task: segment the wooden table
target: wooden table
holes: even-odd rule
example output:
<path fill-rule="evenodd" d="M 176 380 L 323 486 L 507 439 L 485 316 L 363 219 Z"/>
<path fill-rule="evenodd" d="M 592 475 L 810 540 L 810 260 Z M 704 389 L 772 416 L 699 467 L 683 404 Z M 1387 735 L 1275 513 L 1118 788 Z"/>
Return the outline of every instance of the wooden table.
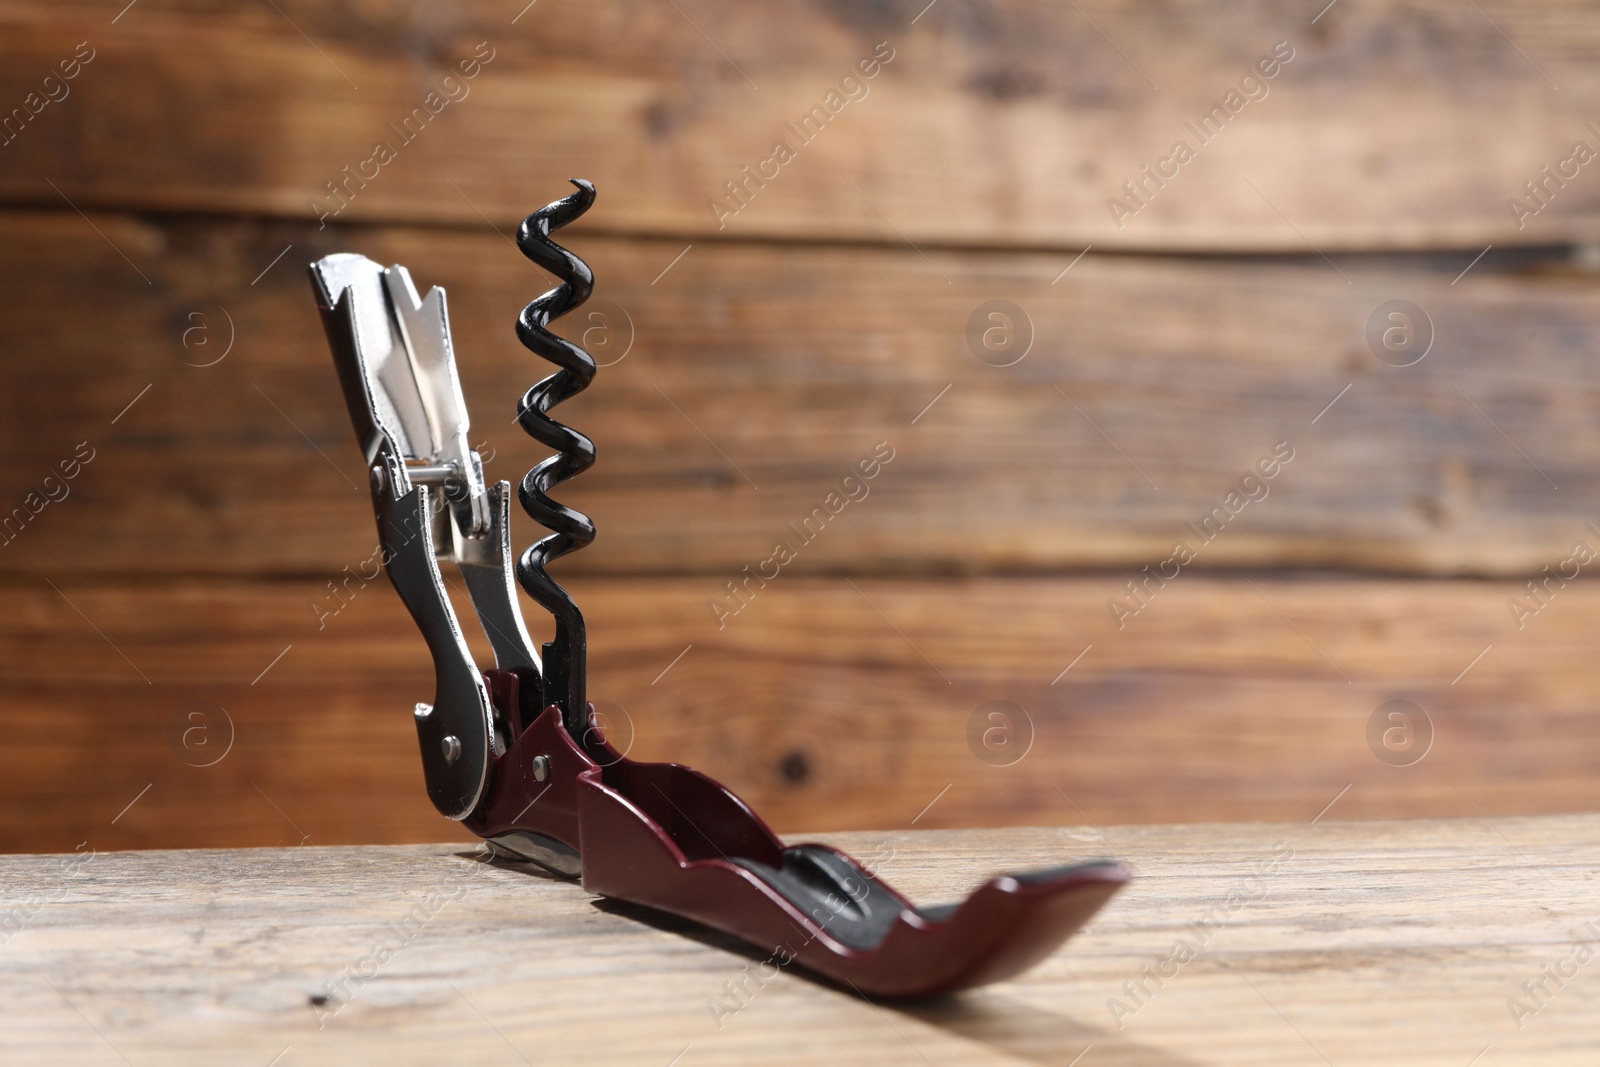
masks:
<path fill-rule="evenodd" d="M 1594 1064 L 1600 1052 L 1600 908 L 1600 815 L 1397 822 L 1157 826 L 864 833 L 831 836 L 923 902 L 953 897 L 996 869 L 1115 854 L 1140 875 L 1077 940 L 1021 979 L 931 1004 L 876 1006 L 787 972 L 759 984 L 758 957 L 737 954 L 716 934 L 648 923 L 633 909 L 600 902 L 573 885 L 482 862 L 479 851 L 455 845 L 111 853 L 0 858 L 0 1061 L 208 1065 L 605 1063 L 687 1067 L 714 1064 L 1265 1064 Z"/>

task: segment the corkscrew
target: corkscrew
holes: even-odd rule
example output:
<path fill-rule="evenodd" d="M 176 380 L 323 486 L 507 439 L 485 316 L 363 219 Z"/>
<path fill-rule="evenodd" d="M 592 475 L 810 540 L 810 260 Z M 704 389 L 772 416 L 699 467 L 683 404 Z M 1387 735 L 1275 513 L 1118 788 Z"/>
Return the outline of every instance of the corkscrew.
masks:
<path fill-rule="evenodd" d="M 592 382 L 596 363 L 582 348 L 550 331 L 551 322 L 584 303 L 594 286 L 590 269 L 550 236 L 588 210 L 596 197 L 592 184 L 574 179 L 575 192 L 530 214 L 518 228 L 517 247 L 559 282 L 527 305 L 515 324 L 519 342 L 557 369 L 524 393 L 517 406 L 517 422 L 535 440 L 556 452 L 530 469 L 515 490 L 523 510 L 549 531 L 513 561 L 509 530 L 510 482 L 486 483 L 480 457 L 468 444 L 469 421 L 456 372 L 443 290 L 419 297 L 407 270 L 350 254 L 329 255 L 311 266 L 313 285 L 350 414 L 366 460 L 383 564 L 430 650 L 435 668 L 434 700 L 414 709 L 427 793 L 439 811 L 480 835 L 500 862 L 535 864 L 592 892 L 693 919 L 867 996 L 914 997 L 954 991 L 1009 977 L 1041 960 L 1081 927 L 1130 877 L 1124 866 L 1104 860 L 995 876 L 958 904 L 919 908 L 847 854 L 822 844 L 785 845 L 741 799 L 716 781 L 680 764 L 635 762 L 610 746 L 586 697 L 586 628 L 576 602 L 547 574 L 546 565 L 594 540 L 593 522 L 547 494 L 595 463 L 594 443 L 548 413 Z M 459 574 L 493 652 L 495 667 L 480 671 L 466 644 L 446 586 L 448 565 Z M 517 605 L 517 584 L 554 619 L 554 637 L 537 653 Z"/>
<path fill-rule="evenodd" d="M 584 213 L 594 201 L 594 187 L 585 180 L 573 180 L 578 191 L 529 215 L 519 227 L 517 245 L 523 254 L 559 279 L 561 284 L 528 303 L 515 326 L 519 341 L 534 353 L 558 365 L 558 370 L 529 389 L 518 405 L 518 423 L 529 435 L 557 452 L 528 471 L 519 487 L 519 499 L 527 515 L 553 532 L 532 544 L 518 560 L 516 577 L 528 595 L 555 617 L 555 638 L 544 647 L 548 664 L 545 701 L 558 707 L 570 732 L 581 736 L 585 729 L 586 631 L 582 615 L 571 597 L 544 570 L 548 562 L 589 545 L 596 534 L 589 518 L 547 497 L 548 489 L 587 470 L 595 462 L 594 444 L 584 435 L 549 418 L 548 410 L 586 388 L 595 376 L 596 362 L 581 347 L 548 331 L 548 323 L 584 303 L 592 291 L 593 275 L 582 260 L 550 240 L 550 234 Z"/>

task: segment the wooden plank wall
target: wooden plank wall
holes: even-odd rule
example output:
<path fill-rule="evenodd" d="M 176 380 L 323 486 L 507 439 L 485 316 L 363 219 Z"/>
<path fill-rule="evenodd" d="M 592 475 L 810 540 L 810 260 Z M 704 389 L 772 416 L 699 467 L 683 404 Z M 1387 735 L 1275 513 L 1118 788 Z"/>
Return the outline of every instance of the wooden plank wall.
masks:
<path fill-rule="evenodd" d="M 1600 19 L 1580 5 L 1320 4 L 732 3 L 224 4 L 140 0 L 136 5 L 0 3 L 0 388 L 6 456 L 0 475 L 0 849 L 420 841 L 456 834 L 425 802 L 407 708 L 430 687 L 424 649 L 386 583 L 359 578 L 375 547 L 362 473 L 303 272 L 328 251 L 357 250 L 449 290 L 465 388 L 492 477 L 514 479 L 541 454 L 510 422 L 515 397 L 543 372 L 511 337 L 513 316 L 547 281 L 505 239 L 523 214 L 588 176 L 601 197 L 567 242 L 596 268 L 596 316 L 572 324 L 608 365 L 563 415 L 598 441 L 601 463 L 559 495 L 598 521 L 597 544 L 558 566 L 591 616 L 594 691 L 643 757 L 688 761 L 736 787 L 781 830 L 1224 819 L 1375 817 L 1580 811 L 1597 805 L 1600 595 L 1587 581 L 1600 552 L 1598 194 L 1585 151 L 1600 150 Z M 1418 363 L 1373 351 L 1391 301 L 1407 301 L 1428 351 Z M 1396 699 L 1430 740 L 1419 762 L 1382 748 Z M 1016 762 L 981 746 L 991 701 L 1011 702 Z M 798 546 L 776 580 L 728 591 L 783 541 Z M 1011 303 L 1012 348 L 983 349 L 989 301 Z M 853 498 L 803 545 L 791 527 L 846 490 Z M 844 480 L 876 455 L 871 481 Z"/>

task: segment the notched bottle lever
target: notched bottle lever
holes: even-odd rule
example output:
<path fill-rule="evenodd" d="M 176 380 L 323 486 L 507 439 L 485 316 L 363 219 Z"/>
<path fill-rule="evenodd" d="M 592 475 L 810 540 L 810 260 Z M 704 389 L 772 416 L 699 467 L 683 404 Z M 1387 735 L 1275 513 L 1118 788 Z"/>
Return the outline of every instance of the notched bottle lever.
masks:
<path fill-rule="evenodd" d="M 510 724 L 495 709 L 485 683 L 470 654 L 446 588 L 446 563 L 458 570 L 494 652 L 497 669 L 516 674 L 523 688 L 539 693 L 541 665 L 516 604 L 509 536 L 510 483 L 485 484 L 480 456 L 468 444 L 469 421 L 455 370 L 444 291 L 435 287 L 421 300 L 405 267 L 384 268 L 361 255 L 341 254 L 323 258 L 312 267 L 313 283 L 345 397 L 366 460 L 379 537 L 380 559 L 429 646 L 435 666 L 436 688 L 432 704 L 417 703 L 415 712 L 428 795 L 441 813 L 457 821 L 467 817 L 483 796 L 491 753 L 503 752 L 513 739 Z"/>
<path fill-rule="evenodd" d="M 432 652 L 437 679 L 433 704 L 418 704 L 416 717 L 428 794 L 440 811 L 486 839 L 495 856 L 579 878 L 590 891 L 697 920 L 864 995 L 912 998 L 967 988 L 1015 975 L 1046 956 L 1082 926 L 1130 877 L 1120 863 L 1097 861 L 995 876 L 958 904 L 918 908 L 854 859 L 822 843 L 785 846 L 740 798 L 712 779 L 682 765 L 637 763 L 610 747 L 586 698 L 586 628 L 576 603 L 545 571 L 546 564 L 593 541 L 591 520 L 548 496 L 549 490 L 593 465 L 594 446 L 585 435 L 550 418 L 549 410 L 591 384 L 596 364 L 582 348 L 549 331 L 550 322 L 586 301 L 594 282 L 587 265 L 549 236 L 589 209 L 594 186 L 574 179 L 575 192 L 529 215 L 518 231 L 517 248 L 556 277 L 558 285 L 529 303 L 516 323 L 519 341 L 558 368 L 520 398 L 517 422 L 533 437 L 556 451 L 520 480 L 517 499 L 549 532 L 513 562 L 509 539 L 510 483 L 485 484 L 479 456 L 468 446 L 468 421 L 455 368 L 442 289 L 420 300 L 404 267 L 383 267 L 359 255 L 329 255 L 310 268 L 323 321 L 368 468 L 384 566 Z M 478 672 L 448 597 L 446 562 L 458 569 L 494 651 L 496 668 Z M 554 618 L 554 638 L 538 656 L 519 612 L 512 578 Z"/>

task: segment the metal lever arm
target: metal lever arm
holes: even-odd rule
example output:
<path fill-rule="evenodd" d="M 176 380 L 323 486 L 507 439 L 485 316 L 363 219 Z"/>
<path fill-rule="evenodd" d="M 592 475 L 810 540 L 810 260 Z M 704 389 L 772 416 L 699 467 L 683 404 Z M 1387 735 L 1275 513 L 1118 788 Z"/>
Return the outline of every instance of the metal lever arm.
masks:
<path fill-rule="evenodd" d="M 468 648 L 446 587 L 440 560 L 457 564 L 501 670 L 517 672 L 537 700 L 541 665 L 515 602 L 509 534 L 509 482 L 485 487 L 480 459 L 467 443 L 468 420 L 455 371 L 443 291 L 436 288 L 420 300 L 404 267 L 386 269 L 360 255 L 327 256 L 312 266 L 313 285 L 350 414 L 368 466 L 382 560 L 393 583 L 427 643 L 435 665 L 436 687 L 433 703 L 416 705 L 416 724 L 429 797 L 441 813 L 458 821 L 468 816 L 484 794 L 491 754 L 503 753 L 513 732 L 496 710 Z"/>

